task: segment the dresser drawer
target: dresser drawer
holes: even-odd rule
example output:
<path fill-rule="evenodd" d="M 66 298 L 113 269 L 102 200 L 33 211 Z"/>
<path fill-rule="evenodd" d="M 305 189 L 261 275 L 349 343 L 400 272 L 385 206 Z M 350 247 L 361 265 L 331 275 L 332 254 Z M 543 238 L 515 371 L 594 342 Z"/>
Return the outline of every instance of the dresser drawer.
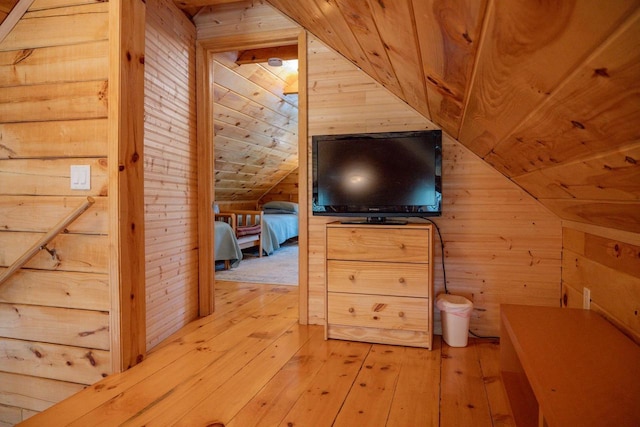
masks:
<path fill-rule="evenodd" d="M 428 263 L 429 257 L 430 235 L 428 229 L 420 229 L 408 226 L 399 226 L 393 227 L 379 226 L 365 229 L 352 227 L 353 228 L 327 227 L 327 259 L 371 261 L 407 262 Z"/>
<path fill-rule="evenodd" d="M 403 296 L 429 297 L 430 269 L 428 264 L 411 264 L 376 262 L 367 262 L 349 261 L 327 260 L 327 283 L 329 292 L 340 292 L 364 294 L 373 294 Z"/>
<path fill-rule="evenodd" d="M 329 292 L 328 297 L 328 305 L 327 320 L 329 324 L 354 326 L 372 328 L 419 331 L 429 331 L 429 306 L 430 300 L 426 298 L 418 298 L 340 293 Z"/>

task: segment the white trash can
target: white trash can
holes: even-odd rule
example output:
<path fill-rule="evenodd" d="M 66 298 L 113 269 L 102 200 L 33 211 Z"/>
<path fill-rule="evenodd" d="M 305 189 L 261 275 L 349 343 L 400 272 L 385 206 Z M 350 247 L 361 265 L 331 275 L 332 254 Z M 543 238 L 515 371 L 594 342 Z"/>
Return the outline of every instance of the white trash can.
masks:
<path fill-rule="evenodd" d="M 441 312 L 442 328 L 444 341 L 451 347 L 466 347 L 468 340 L 468 335 L 470 318 L 473 308 L 473 303 L 464 297 L 450 294 L 439 294 L 436 300 L 436 305 Z"/>

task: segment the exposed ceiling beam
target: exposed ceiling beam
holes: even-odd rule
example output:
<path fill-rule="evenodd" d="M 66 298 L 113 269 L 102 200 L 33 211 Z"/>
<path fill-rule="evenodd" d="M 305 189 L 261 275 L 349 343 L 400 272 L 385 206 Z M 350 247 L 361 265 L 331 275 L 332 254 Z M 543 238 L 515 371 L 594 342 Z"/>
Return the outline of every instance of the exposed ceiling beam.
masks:
<path fill-rule="evenodd" d="M 298 59 L 298 48 L 297 44 L 290 45 L 247 50 L 238 52 L 238 57 L 235 62 L 239 65 L 245 64 L 262 63 L 266 62 L 270 58 L 279 58 L 283 60 Z"/>

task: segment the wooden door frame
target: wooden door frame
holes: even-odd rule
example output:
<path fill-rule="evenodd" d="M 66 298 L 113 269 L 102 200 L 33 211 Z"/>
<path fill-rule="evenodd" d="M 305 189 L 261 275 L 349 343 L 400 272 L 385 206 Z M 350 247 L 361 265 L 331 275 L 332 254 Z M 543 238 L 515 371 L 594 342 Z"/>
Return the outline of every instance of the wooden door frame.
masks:
<path fill-rule="evenodd" d="M 215 281 L 213 209 L 215 186 L 214 163 L 213 60 L 213 54 L 230 51 L 287 45 L 297 43 L 298 47 L 299 69 L 298 152 L 299 176 L 298 187 L 299 201 L 299 264 L 298 268 L 299 308 L 299 323 L 308 324 L 308 165 L 307 92 L 307 38 L 306 31 L 299 29 L 289 29 L 199 40 L 196 44 L 197 103 L 198 196 L 199 285 L 199 315 L 205 316 L 214 312 L 214 285 Z"/>

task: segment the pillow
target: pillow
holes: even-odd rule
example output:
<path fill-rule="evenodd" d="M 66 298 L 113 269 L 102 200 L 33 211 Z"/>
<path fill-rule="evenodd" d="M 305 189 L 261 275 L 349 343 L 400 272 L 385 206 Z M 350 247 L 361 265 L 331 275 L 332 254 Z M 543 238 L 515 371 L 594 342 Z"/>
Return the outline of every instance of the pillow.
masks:
<path fill-rule="evenodd" d="M 218 205 L 214 201 L 213 206 L 214 214 L 218 214 L 220 213 L 220 209 Z"/>
<path fill-rule="evenodd" d="M 275 210 L 288 213 L 298 213 L 298 204 L 293 202 L 281 201 L 271 201 L 263 204 L 263 210 L 267 211 L 271 211 L 268 213 L 276 213 L 270 210 Z"/>
<path fill-rule="evenodd" d="M 273 209 L 270 208 L 262 210 L 265 215 L 283 214 L 286 215 L 297 215 L 297 212 L 293 212 L 289 210 L 277 209 Z"/>

